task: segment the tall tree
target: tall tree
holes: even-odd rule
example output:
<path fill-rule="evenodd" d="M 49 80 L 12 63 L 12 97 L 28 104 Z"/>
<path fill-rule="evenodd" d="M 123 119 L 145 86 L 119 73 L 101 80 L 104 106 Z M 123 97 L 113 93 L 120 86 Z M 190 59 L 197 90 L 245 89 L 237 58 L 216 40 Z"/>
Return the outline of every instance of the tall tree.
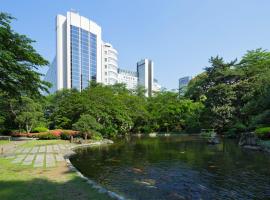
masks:
<path fill-rule="evenodd" d="M 26 36 L 15 32 L 11 27 L 10 23 L 14 18 L 8 14 L 4 13 L 0 13 L 0 92 L 5 93 L 10 96 L 14 97 L 18 97 L 25 94 L 35 96 L 40 96 L 40 91 L 46 91 L 50 85 L 49 83 L 41 80 L 40 77 L 42 74 L 38 73 L 37 70 L 39 66 L 44 66 L 49 63 L 39 54 L 36 51 L 32 46 L 33 41 Z"/>

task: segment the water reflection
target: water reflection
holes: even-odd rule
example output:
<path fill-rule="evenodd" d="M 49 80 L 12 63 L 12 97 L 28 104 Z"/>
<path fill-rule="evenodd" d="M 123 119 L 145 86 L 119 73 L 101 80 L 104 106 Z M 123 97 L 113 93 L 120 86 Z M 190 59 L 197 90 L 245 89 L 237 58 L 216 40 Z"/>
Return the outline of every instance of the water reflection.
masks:
<path fill-rule="evenodd" d="M 270 198 L 270 172 L 269 168 L 270 164 L 270 156 L 259 152 L 254 152 L 240 149 L 233 140 L 226 140 L 217 145 L 209 145 L 203 140 L 197 137 L 191 136 L 181 136 L 179 137 L 134 138 L 129 138 L 125 141 L 120 141 L 110 146 L 97 147 L 93 149 L 89 148 L 78 150 L 78 154 L 71 159 L 72 163 L 85 175 L 98 182 L 104 186 L 129 198 L 134 199 L 231 199 L 265 199 Z"/>

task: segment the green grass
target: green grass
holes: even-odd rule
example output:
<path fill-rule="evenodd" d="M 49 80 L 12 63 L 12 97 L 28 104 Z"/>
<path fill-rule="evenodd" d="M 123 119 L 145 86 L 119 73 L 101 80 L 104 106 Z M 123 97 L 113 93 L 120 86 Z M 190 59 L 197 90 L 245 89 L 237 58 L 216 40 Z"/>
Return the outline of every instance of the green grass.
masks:
<path fill-rule="evenodd" d="M 0 199 L 11 200 L 17 199 L 22 200 L 46 200 L 61 199 L 70 200 L 74 199 L 78 200 L 87 199 L 96 199 L 103 200 L 110 199 L 107 195 L 98 193 L 96 190 L 91 188 L 84 180 L 80 178 L 73 172 L 62 170 L 58 167 L 59 168 L 43 169 L 36 169 L 29 167 L 18 165 L 13 164 L 8 160 L 0 158 Z"/>
<path fill-rule="evenodd" d="M 8 144 L 10 141 L 6 140 L 0 140 L 0 145 Z"/>
<path fill-rule="evenodd" d="M 63 144 L 65 144 L 69 143 L 69 141 L 63 140 L 32 140 L 28 141 L 20 146 L 23 147 L 31 147 L 45 145 Z"/>

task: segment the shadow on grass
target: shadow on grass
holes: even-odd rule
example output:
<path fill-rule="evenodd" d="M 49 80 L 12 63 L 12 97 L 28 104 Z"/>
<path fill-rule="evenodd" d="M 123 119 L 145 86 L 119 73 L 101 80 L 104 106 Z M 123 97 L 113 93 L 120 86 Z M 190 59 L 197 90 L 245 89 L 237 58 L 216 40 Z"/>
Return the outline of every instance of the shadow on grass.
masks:
<path fill-rule="evenodd" d="M 0 181 L 0 199 L 3 200 L 60 200 L 58 199 L 65 200 L 74 200 L 72 199 L 78 200 L 89 199 L 100 200 L 111 199 L 105 194 L 99 194 L 96 190 L 92 189 L 90 185 L 88 185 L 85 181 L 78 177 L 75 177 L 69 181 L 65 182 L 56 182 L 38 178 L 39 179 L 33 179 L 29 181 Z"/>

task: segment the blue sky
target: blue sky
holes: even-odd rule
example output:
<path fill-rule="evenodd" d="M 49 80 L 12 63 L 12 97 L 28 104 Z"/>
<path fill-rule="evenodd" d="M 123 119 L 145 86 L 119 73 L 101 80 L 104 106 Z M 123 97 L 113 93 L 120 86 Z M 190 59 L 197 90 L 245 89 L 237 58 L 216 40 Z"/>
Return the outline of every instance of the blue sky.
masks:
<path fill-rule="evenodd" d="M 119 67 L 135 70 L 136 62 L 142 58 L 151 58 L 155 64 L 155 76 L 159 81 L 161 85 L 169 89 L 177 88 L 178 78 L 187 75 L 195 75 L 202 72 L 203 67 L 208 66 L 208 59 L 212 56 L 219 55 L 228 60 L 241 57 L 247 50 L 258 48 L 270 49 L 270 0 L 264 0 L 144 0 L 48 0 L 44 1 L 36 0 L 0 0 L 0 10 L 11 14 L 18 19 L 12 24 L 15 30 L 28 36 L 36 41 L 35 47 L 47 60 L 51 61 L 55 55 L 55 15 L 64 14 L 71 9 L 75 9 L 82 15 L 91 19 L 99 24 L 102 28 L 104 40 L 113 44 L 119 53 Z M 40 71 L 46 73 L 46 68 Z"/>

